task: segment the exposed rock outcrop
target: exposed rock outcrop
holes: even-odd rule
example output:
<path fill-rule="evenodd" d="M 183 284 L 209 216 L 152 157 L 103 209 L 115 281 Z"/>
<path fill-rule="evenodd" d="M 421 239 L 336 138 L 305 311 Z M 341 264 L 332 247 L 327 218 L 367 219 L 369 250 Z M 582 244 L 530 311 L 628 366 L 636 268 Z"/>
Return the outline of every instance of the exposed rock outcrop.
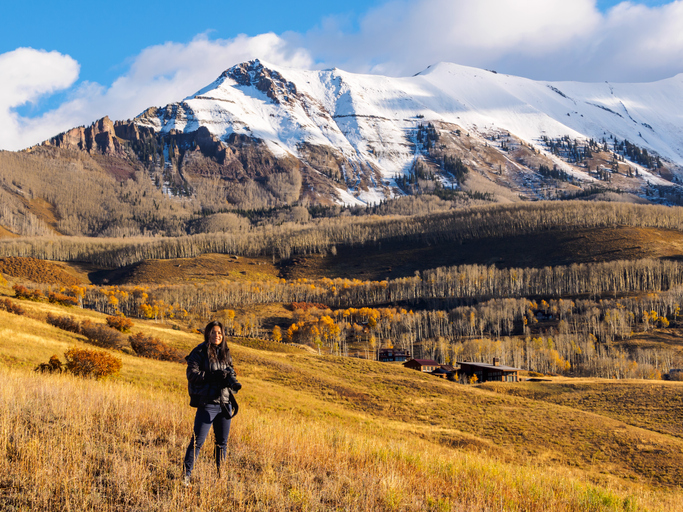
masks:
<path fill-rule="evenodd" d="M 278 72 L 264 67 L 258 59 L 247 62 L 235 66 L 225 71 L 220 77 L 230 77 L 242 86 L 253 86 L 260 91 L 266 94 L 271 100 L 277 104 L 284 102 L 291 103 L 297 94 L 297 89 L 295 84 L 287 80 Z"/>
<path fill-rule="evenodd" d="M 93 153 L 99 153 L 111 156 L 124 154 L 123 144 L 118 139 L 116 135 L 115 125 L 108 117 L 104 117 L 88 127 L 77 127 L 62 133 L 54 137 L 43 143 L 45 145 L 50 145 L 67 149 L 76 149 Z"/>

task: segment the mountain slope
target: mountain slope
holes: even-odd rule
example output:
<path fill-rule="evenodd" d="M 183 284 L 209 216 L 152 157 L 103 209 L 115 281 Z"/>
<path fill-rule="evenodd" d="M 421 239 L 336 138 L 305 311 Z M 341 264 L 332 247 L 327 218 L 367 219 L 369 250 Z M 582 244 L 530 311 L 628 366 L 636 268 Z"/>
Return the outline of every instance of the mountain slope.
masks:
<path fill-rule="evenodd" d="M 643 84 L 597 84 L 541 82 L 442 62 L 412 77 L 400 78 L 354 74 L 335 69 L 315 71 L 282 68 L 255 60 L 227 69 L 216 81 L 178 103 L 148 109 L 130 122 L 105 122 L 57 136 L 46 144 L 131 157 L 131 152 L 174 193 L 194 194 L 206 178 L 224 180 L 219 196 L 232 205 L 260 207 L 299 202 L 361 204 L 405 194 L 459 190 L 497 201 L 546 198 L 578 193 L 595 185 L 660 201 L 677 202 L 683 162 L 683 128 L 679 120 L 683 114 L 683 75 L 659 82 Z"/>

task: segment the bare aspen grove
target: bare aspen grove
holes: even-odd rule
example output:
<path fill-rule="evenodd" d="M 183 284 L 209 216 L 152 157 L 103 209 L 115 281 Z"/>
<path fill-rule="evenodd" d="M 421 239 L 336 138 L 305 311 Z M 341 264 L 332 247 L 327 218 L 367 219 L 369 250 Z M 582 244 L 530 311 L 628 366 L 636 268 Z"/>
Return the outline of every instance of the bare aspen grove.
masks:
<path fill-rule="evenodd" d="M 23 237 L 0 240 L 0 254 L 63 261 L 81 261 L 114 268 L 149 259 L 183 258 L 208 253 L 247 255 L 265 255 L 280 259 L 286 259 L 303 254 L 324 254 L 340 245 L 361 246 L 393 241 L 409 244 L 429 245 L 558 231 L 569 231 L 580 228 L 616 228 L 624 226 L 683 231 L 683 208 L 619 203 L 590 203 L 577 202 L 545 202 L 486 206 L 410 216 L 389 216 L 369 215 L 314 218 L 305 223 L 291 222 L 267 223 L 249 226 L 236 221 L 236 230 L 168 237 L 132 237 L 118 238 L 96 237 Z"/>
<path fill-rule="evenodd" d="M 538 269 L 500 269 L 490 266 L 464 266 L 436 269 L 411 278 L 383 281 L 367 281 L 343 279 L 243 281 L 213 281 L 206 284 L 72 287 L 62 290 L 87 308 L 108 314 L 193 324 L 198 327 L 209 318 L 220 318 L 231 336 L 272 337 L 278 341 L 305 344 L 325 353 L 374 359 L 379 347 L 399 347 L 418 357 L 434 359 L 445 365 L 460 360 L 489 361 L 496 357 L 509 364 L 537 372 L 615 378 L 659 378 L 683 362 L 680 351 L 669 346 L 627 347 L 630 339 L 655 331 L 679 326 L 683 298 L 682 267 L 680 262 L 661 260 L 638 260 Z M 276 326 L 280 333 L 276 336 L 263 327 L 264 319 L 252 309 L 274 303 L 315 305 L 294 310 L 291 323 Z M 49 285 L 39 295 L 56 296 Z M 25 297 L 37 295 L 25 290 Z"/>

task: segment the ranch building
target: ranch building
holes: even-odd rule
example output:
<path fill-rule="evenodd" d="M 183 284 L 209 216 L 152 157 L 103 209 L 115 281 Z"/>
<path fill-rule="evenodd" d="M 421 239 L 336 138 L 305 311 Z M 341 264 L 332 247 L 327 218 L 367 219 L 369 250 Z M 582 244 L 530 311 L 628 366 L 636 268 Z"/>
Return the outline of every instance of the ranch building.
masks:
<path fill-rule="evenodd" d="M 493 364 L 489 364 L 477 362 L 459 362 L 460 368 L 460 377 L 469 379 L 475 374 L 478 382 L 489 382 L 493 381 L 512 382 L 518 382 L 521 369 L 503 365 L 501 365 L 499 358 L 493 358 Z"/>
<path fill-rule="evenodd" d="M 404 367 L 424 372 L 431 372 L 442 366 L 434 360 L 424 359 L 411 359 L 403 364 Z"/>
<path fill-rule="evenodd" d="M 401 349 L 389 348 L 379 349 L 378 358 L 379 362 L 403 362 L 407 361 L 410 357 L 410 353 L 406 351 Z"/>

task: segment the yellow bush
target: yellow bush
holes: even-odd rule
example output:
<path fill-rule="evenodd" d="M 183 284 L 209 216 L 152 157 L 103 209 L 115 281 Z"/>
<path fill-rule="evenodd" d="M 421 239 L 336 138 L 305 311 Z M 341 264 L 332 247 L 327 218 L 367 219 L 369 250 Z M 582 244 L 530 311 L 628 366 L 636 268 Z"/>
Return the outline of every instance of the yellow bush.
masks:
<path fill-rule="evenodd" d="M 91 376 L 97 379 L 118 373 L 122 366 L 122 362 L 120 358 L 111 355 L 106 352 L 87 349 L 81 349 L 73 347 L 64 353 L 66 360 L 66 370 L 71 373 L 78 376 L 89 377 Z"/>
<path fill-rule="evenodd" d="M 63 305 L 68 306 L 74 306 L 78 305 L 78 299 L 75 297 L 55 292 L 49 292 L 48 297 L 49 302 Z"/>

